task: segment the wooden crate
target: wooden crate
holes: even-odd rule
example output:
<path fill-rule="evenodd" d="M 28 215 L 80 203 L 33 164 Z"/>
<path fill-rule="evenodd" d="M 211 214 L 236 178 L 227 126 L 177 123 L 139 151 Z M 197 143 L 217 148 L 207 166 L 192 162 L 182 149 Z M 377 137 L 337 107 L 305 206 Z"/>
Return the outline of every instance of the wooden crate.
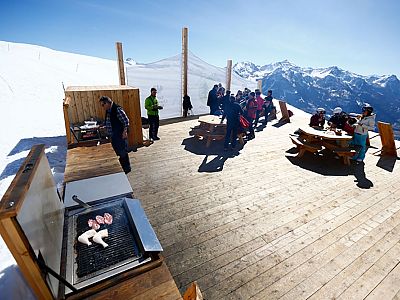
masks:
<path fill-rule="evenodd" d="M 143 143 L 140 103 L 139 89 L 126 86 L 70 86 L 65 91 L 65 97 L 63 105 L 64 117 L 68 147 L 76 143 L 76 141 L 71 133 L 70 128 L 73 124 L 82 123 L 86 120 L 90 120 L 91 117 L 104 121 L 105 113 L 99 102 L 100 96 L 108 96 L 116 103 L 122 107 L 128 116 L 130 123 L 128 135 L 128 143 L 129 147 L 134 147 Z"/>

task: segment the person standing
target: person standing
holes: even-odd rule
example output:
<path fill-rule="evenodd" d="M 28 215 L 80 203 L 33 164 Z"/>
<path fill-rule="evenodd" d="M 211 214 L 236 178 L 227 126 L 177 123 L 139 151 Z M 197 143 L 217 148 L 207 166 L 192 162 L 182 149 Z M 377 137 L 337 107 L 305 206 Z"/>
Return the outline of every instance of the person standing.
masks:
<path fill-rule="evenodd" d="M 255 94 L 254 92 L 250 92 L 248 97 L 247 104 L 246 103 L 247 114 L 246 118 L 250 124 L 249 129 L 249 133 L 248 140 L 253 139 L 255 138 L 254 127 L 253 128 L 255 118 L 256 116 L 257 106 L 258 108 L 255 98 Z"/>
<path fill-rule="evenodd" d="M 268 90 L 267 92 L 267 96 L 264 99 L 264 106 L 263 104 L 264 110 L 264 115 L 265 119 L 264 119 L 265 124 L 267 124 L 269 116 L 269 115 L 272 111 L 274 108 L 273 101 L 272 90 Z"/>
<path fill-rule="evenodd" d="M 114 150 L 117 156 L 119 156 L 119 161 L 126 175 L 128 173 L 132 170 L 131 169 L 129 157 L 127 149 L 127 135 L 129 124 L 129 120 L 127 116 L 122 107 L 113 102 L 112 99 L 106 96 L 101 96 L 99 100 L 100 104 L 106 112 L 105 119 L 105 123 L 107 130 L 108 135 L 111 137 L 111 143 Z"/>
<path fill-rule="evenodd" d="M 147 111 L 148 118 L 149 124 L 149 138 L 152 140 L 161 140 L 158 136 L 159 122 L 159 110 L 163 108 L 162 106 L 159 106 L 158 101 L 156 97 L 157 91 L 155 88 L 151 88 L 151 94 L 145 100 L 145 107 Z"/>
<path fill-rule="evenodd" d="M 188 115 L 188 111 L 192 109 L 193 107 L 190 100 L 190 95 L 189 97 L 186 93 L 183 98 L 183 106 L 182 104 L 183 110 L 183 117 L 185 117 L 185 119 Z"/>
<path fill-rule="evenodd" d="M 359 120 L 354 126 L 355 127 L 353 139 L 352 144 L 361 146 L 361 150 L 357 154 L 352 157 L 352 159 L 358 162 L 363 162 L 367 148 L 366 144 L 368 136 L 368 131 L 374 129 L 375 125 L 375 114 L 373 114 L 373 108 L 369 103 L 365 103 L 362 108 L 362 114 Z"/>
<path fill-rule="evenodd" d="M 264 100 L 261 96 L 261 93 L 259 89 L 256 89 L 255 91 L 257 107 L 256 116 L 255 120 L 254 127 L 257 127 L 261 112 L 262 112 L 264 104 Z"/>
<path fill-rule="evenodd" d="M 221 123 L 227 117 L 227 128 L 224 143 L 224 151 L 228 150 L 229 143 L 231 143 L 231 149 L 235 148 L 237 141 L 237 136 L 240 123 L 240 116 L 243 112 L 237 100 L 234 96 L 230 96 L 230 101 L 225 103 L 224 111 Z"/>
<path fill-rule="evenodd" d="M 215 84 L 212 90 L 210 90 L 208 94 L 207 105 L 208 106 L 210 107 L 210 115 L 213 115 L 218 109 L 218 103 L 217 94 L 218 86 L 219 85 Z"/>

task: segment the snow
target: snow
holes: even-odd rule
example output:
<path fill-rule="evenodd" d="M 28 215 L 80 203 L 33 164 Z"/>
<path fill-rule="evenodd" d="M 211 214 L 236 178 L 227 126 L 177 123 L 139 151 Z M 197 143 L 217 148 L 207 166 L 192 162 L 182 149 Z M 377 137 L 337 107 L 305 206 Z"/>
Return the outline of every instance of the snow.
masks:
<path fill-rule="evenodd" d="M 0 200 L 7 189 L 32 146 L 36 144 L 45 144 L 47 155 L 55 181 L 58 185 L 62 184 L 66 155 L 66 145 L 64 121 L 62 106 L 64 94 L 63 86 L 108 85 L 118 85 L 117 61 L 109 60 L 52 50 L 44 47 L 0 41 L 0 104 L 5 112 L 0 119 L 0 125 L 2 129 L 0 139 Z M 163 95 L 163 90 L 175 91 L 175 95 L 180 95 L 180 77 L 171 79 L 171 69 L 179 75 L 180 60 L 179 56 L 146 65 L 140 64 L 131 59 L 127 61 L 128 70 L 127 77 L 131 79 L 132 86 L 136 85 L 140 87 L 141 98 L 147 95 L 151 86 L 158 85 L 161 98 L 160 103 L 175 109 L 180 106 L 181 100 L 179 96 L 169 98 L 168 94 Z M 0 236 L 0 292 L 3 299 L 30 299 L 34 298 L 21 276 L 15 261 Z M 189 92 L 193 91 L 193 97 L 199 99 L 205 95 L 214 83 L 225 82 L 225 69 L 216 67 L 208 64 L 191 54 L 190 59 L 194 74 L 189 80 Z M 232 85 L 232 92 L 239 88 L 248 87 L 253 90 L 256 84 L 233 74 Z M 130 76 L 129 70 L 136 72 L 136 77 Z M 156 78 L 167 78 L 158 84 Z M 199 111 L 206 109 L 204 103 L 202 108 L 198 105 Z"/>

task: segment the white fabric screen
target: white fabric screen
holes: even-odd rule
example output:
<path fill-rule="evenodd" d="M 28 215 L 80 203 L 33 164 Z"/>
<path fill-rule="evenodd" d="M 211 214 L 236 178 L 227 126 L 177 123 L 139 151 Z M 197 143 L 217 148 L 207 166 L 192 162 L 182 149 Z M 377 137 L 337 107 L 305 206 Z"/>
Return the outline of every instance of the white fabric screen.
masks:
<path fill-rule="evenodd" d="M 163 119 L 182 116 L 182 98 L 181 75 L 181 55 L 178 55 L 156 62 L 148 64 L 140 64 L 128 66 L 126 72 L 128 85 L 139 88 L 140 92 L 142 116 L 146 116 L 146 111 L 144 107 L 144 99 L 149 96 L 151 86 L 158 89 L 157 98 L 164 109 L 160 111 L 160 118 Z M 193 107 L 193 113 L 197 115 L 209 112 L 209 108 L 206 104 L 209 90 L 213 87 L 214 84 L 221 83 L 224 87 L 226 83 L 226 68 L 217 67 L 209 64 L 197 57 L 193 53 L 189 52 L 188 59 L 188 91 Z M 231 92 L 235 93 L 239 89 L 243 90 L 246 86 L 252 90 L 256 89 L 256 83 L 245 79 L 232 72 Z"/>

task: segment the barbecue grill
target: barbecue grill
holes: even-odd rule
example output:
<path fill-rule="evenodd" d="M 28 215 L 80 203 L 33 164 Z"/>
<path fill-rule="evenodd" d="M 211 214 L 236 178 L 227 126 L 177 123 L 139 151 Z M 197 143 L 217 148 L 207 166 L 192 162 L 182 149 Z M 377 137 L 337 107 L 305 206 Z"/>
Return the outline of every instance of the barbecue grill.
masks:
<path fill-rule="evenodd" d="M 91 193 L 86 190 L 80 194 L 88 198 L 76 197 L 83 206 L 71 200 L 71 192 L 78 193 L 82 186 L 77 182 L 66 188 L 64 203 L 60 201 L 44 151 L 44 145 L 33 147 L 26 160 L 18 172 L 13 182 L 0 203 L 0 231 L 7 245 L 13 254 L 24 276 L 38 297 L 43 299 L 56 298 L 83 298 L 157 266 L 162 263 L 161 252 L 162 248 L 142 208 L 138 199 L 133 199 L 131 189 L 121 189 L 120 194 L 108 191 L 105 198 L 98 198 L 99 191 Z M 87 221 L 108 212 L 113 218 L 112 224 L 101 224 L 99 230 L 108 229 L 108 237 L 103 239 L 109 246 L 105 248 L 93 242 L 90 246 L 77 241 L 78 236 L 90 229 Z M 112 181 L 120 181 L 122 175 L 110 175 L 97 177 L 89 182 L 84 182 L 83 186 L 90 187 Z"/>

